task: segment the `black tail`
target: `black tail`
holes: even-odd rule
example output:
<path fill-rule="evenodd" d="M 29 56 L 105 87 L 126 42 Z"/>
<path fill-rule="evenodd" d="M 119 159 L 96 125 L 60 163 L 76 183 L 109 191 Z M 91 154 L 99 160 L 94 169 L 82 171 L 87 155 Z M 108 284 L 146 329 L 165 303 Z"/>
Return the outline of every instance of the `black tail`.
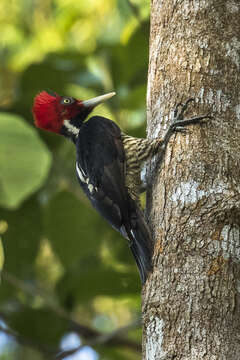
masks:
<path fill-rule="evenodd" d="M 130 248 L 132 252 L 138 267 L 142 284 L 144 284 L 147 278 L 148 274 L 152 269 L 152 262 L 153 244 L 150 232 L 147 224 L 144 218 L 143 212 L 134 204 L 134 211 L 131 212 L 130 219 L 130 228 L 126 230 L 128 237 L 130 241 Z"/>

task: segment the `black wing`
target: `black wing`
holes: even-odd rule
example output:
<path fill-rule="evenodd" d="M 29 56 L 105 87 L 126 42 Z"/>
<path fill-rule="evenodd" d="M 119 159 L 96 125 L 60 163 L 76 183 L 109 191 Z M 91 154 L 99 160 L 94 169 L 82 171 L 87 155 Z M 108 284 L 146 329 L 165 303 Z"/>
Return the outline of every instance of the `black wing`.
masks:
<path fill-rule="evenodd" d="M 113 122 L 105 118 L 96 116 L 91 118 L 81 126 L 76 145 L 77 147 L 77 159 L 76 168 L 79 181 L 84 191 L 92 204 L 107 221 L 126 238 L 129 240 L 129 244 L 139 269 L 142 283 L 146 280 L 147 274 L 151 269 L 151 264 L 152 246 L 151 237 L 142 212 L 134 201 L 130 197 L 125 186 L 125 155 L 121 137 L 121 129 Z"/>
<path fill-rule="evenodd" d="M 93 205 L 101 214 L 105 218 L 109 221 L 114 228 L 121 232 L 121 228 L 126 218 L 128 218 L 129 207 L 128 200 L 129 196 L 125 187 L 125 159 L 124 150 L 121 138 L 121 129 L 113 122 L 105 118 L 96 116 L 91 118 L 85 123 L 81 127 L 76 145 L 77 147 L 77 173 L 81 186 Z"/>

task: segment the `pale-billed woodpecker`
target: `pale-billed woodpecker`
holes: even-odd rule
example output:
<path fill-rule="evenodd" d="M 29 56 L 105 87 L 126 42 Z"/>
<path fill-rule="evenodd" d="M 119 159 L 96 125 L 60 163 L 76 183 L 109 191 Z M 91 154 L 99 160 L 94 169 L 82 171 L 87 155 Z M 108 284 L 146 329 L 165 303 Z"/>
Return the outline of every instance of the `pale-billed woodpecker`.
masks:
<path fill-rule="evenodd" d="M 95 209 L 118 231 L 127 239 L 139 270 L 142 284 L 144 284 L 148 274 L 152 268 L 152 259 L 153 245 L 151 235 L 141 207 L 139 198 L 141 186 L 141 170 L 146 160 L 159 153 L 163 154 L 171 136 L 176 131 L 184 131 L 184 126 L 197 123 L 210 116 L 200 116 L 184 120 L 183 115 L 191 98 L 184 104 L 178 104 L 175 110 L 173 120 L 164 137 L 151 140 L 132 137 L 123 133 L 115 122 L 100 116 L 95 116 L 84 122 L 94 107 L 115 95 L 113 92 L 86 101 L 78 100 L 72 97 L 59 96 L 58 94 L 43 91 L 34 98 L 33 113 L 36 126 L 42 129 L 60 134 L 71 140 L 76 145 L 76 172 L 80 185 Z"/>

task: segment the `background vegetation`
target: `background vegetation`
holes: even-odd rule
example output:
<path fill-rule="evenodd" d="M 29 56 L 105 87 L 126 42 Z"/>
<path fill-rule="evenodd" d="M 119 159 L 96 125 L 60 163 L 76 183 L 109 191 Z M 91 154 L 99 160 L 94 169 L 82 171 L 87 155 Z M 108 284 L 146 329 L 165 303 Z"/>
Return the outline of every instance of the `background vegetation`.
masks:
<path fill-rule="evenodd" d="M 43 89 L 54 90 L 61 94 L 86 99 L 114 90 L 118 95 L 107 103 L 96 108 L 95 113 L 109 117 L 117 122 L 126 132 L 139 136 L 145 136 L 145 98 L 148 60 L 149 12 L 149 0 L 90 0 L 86 1 L 66 0 L 0 0 L 0 108 L 0 232 L 5 254 L 5 261 L 0 290 L 0 359 L 44 359 L 53 354 L 58 354 L 58 358 L 94 360 L 140 359 L 141 334 L 139 325 L 140 311 L 140 282 L 136 268 L 125 241 L 98 216 L 86 200 L 77 183 L 74 167 L 75 157 L 73 145 L 64 139 L 53 134 L 40 131 L 34 127 L 31 112 L 33 97 Z M 79 351 L 68 357 L 60 351 L 79 346 Z"/>

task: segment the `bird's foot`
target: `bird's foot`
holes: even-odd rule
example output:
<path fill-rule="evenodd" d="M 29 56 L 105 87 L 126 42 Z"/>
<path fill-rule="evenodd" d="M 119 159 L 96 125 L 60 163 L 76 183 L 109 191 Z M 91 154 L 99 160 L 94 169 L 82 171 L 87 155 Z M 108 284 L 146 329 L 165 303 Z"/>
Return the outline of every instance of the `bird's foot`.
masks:
<path fill-rule="evenodd" d="M 190 98 L 184 103 L 178 103 L 174 111 L 174 117 L 172 122 L 170 126 L 170 129 L 175 132 L 181 132 L 186 133 L 187 129 L 186 130 L 185 126 L 198 123 L 205 119 L 210 119 L 213 117 L 208 114 L 206 115 L 202 115 L 194 117 L 188 119 L 184 119 L 184 112 L 185 112 L 187 108 L 189 103 L 195 101 L 195 99 L 194 98 Z"/>

